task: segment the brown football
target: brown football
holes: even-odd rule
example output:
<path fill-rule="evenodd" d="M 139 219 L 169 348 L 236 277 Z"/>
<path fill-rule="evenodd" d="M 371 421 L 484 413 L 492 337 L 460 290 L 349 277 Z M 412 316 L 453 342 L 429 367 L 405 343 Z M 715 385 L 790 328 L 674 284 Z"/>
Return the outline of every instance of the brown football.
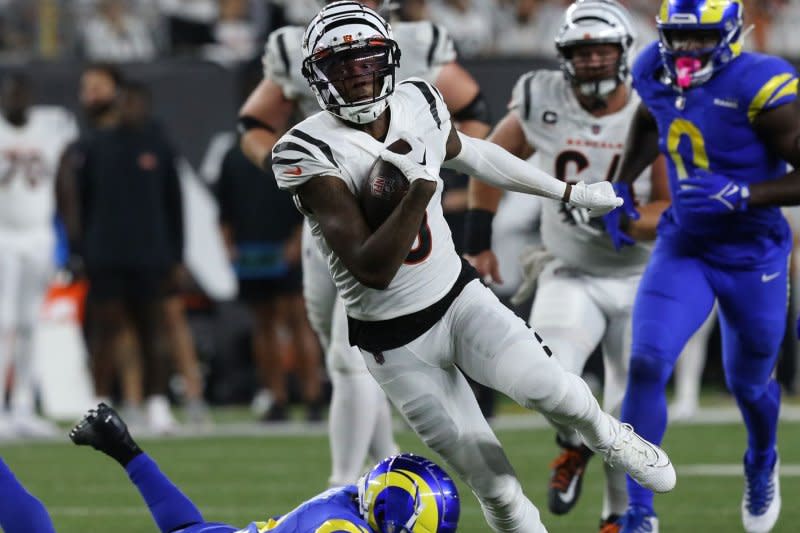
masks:
<path fill-rule="evenodd" d="M 371 168 L 366 182 L 360 192 L 360 202 L 367 222 L 371 229 L 375 230 L 384 222 L 409 190 L 409 181 L 399 169 L 390 163 L 378 158 Z M 401 139 L 389 145 L 386 149 L 401 154 L 408 154 L 411 150 L 411 146 L 405 141 Z"/>

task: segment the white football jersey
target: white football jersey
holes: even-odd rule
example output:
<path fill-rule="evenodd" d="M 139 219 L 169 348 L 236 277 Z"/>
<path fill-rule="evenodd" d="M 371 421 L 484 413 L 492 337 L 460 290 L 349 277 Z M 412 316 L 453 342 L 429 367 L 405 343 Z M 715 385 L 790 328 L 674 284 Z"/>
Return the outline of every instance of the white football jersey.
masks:
<path fill-rule="evenodd" d="M 393 35 L 401 51 L 400 63 L 396 75 L 396 82 L 413 77 L 421 78 L 430 83 L 434 83 L 442 66 L 455 60 L 456 54 L 452 40 L 442 27 L 429 21 L 399 22 L 392 25 Z M 296 100 L 303 116 L 307 117 L 319 111 L 320 107 L 307 81 L 301 73 L 303 57 L 301 45 L 305 28 L 300 26 L 286 26 L 271 33 L 265 47 L 265 52 L 262 59 L 265 79 L 270 79 L 280 86 L 286 98 Z"/>
<path fill-rule="evenodd" d="M 638 95 L 633 90 L 625 107 L 619 112 L 601 117 L 595 117 L 581 107 L 562 72 L 555 70 L 531 71 L 522 76 L 515 86 L 509 108 L 518 116 L 528 143 L 535 149 L 539 167 L 559 179 L 571 182 L 583 181 L 589 183 L 612 179 L 618 169 L 631 120 L 640 102 Z M 591 274 L 602 276 L 627 276 L 641 273 L 646 265 L 652 245 L 640 242 L 615 252 L 610 239 L 601 226 L 602 219 L 594 219 L 589 225 L 569 223 L 561 201 L 543 199 L 541 230 L 543 243 L 552 254 L 567 264 Z M 638 201 L 647 203 L 651 189 L 649 179 L 637 180 L 635 191 Z"/>
<path fill-rule="evenodd" d="M 55 176 L 62 153 L 67 145 L 77 137 L 78 131 L 74 118 L 65 108 L 37 106 L 29 109 L 27 122 L 21 127 L 14 127 L 0 115 L 0 227 L 13 230 L 40 229 L 51 225 L 55 207 L 54 188 Z"/>
<path fill-rule="evenodd" d="M 411 143 L 415 148 L 412 154 L 424 160 L 430 174 L 438 175 L 446 153 L 446 143 L 451 127 L 450 116 L 440 94 L 433 86 L 417 77 L 398 84 L 390 99 L 391 121 L 385 142 L 381 142 L 361 131 L 350 127 L 328 112 L 320 112 L 304 120 L 284 135 L 273 148 L 273 171 L 280 188 L 293 192 L 299 186 L 315 176 L 330 176 L 340 178 L 357 198 L 365 185 L 370 169 L 383 149 L 402 136 L 412 135 L 422 141 Z M 420 232 L 405 262 L 385 291 L 372 289 L 360 284 L 327 245 L 313 214 L 305 213 L 317 245 L 326 259 L 329 270 L 350 317 L 365 321 L 385 320 L 412 313 L 425 308 L 444 297 L 455 282 L 461 270 L 461 261 L 455 251 L 450 230 L 444 218 L 441 202 L 442 184 L 439 180 L 436 192 L 430 200 Z"/>

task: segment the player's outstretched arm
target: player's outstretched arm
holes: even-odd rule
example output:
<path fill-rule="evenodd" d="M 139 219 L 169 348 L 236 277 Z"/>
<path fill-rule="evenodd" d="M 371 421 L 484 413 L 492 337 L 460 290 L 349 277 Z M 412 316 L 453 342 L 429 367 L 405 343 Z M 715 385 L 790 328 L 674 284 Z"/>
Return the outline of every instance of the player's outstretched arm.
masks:
<path fill-rule="evenodd" d="M 482 277 L 489 276 L 491 282 L 502 283 L 496 256 L 491 250 L 491 242 L 492 220 L 503 194 L 503 189 L 493 186 L 471 177 L 468 188 L 468 207 L 465 226 L 465 251 L 467 260 L 478 270 Z M 516 115 L 509 113 L 500 122 L 492 132 L 488 140 L 496 144 L 521 159 L 528 159 L 535 151 L 527 142 L 519 120 Z"/>
<path fill-rule="evenodd" d="M 657 125 L 654 118 L 645 105 L 640 103 L 632 121 L 628 135 L 617 181 L 629 184 L 633 183 L 642 172 L 655 161 L 659 153 Z"/>
<path fill-rule="evenodd" d="M 286 129 L 296 101 L 286 98 L 280 86 L 270 79 L 264 79 L 249 96 L 239 113 L 238 128 L 241 136 L 240 145 L 244 153 L 252 163 L 266 171 L 270 169 L 269 159 L 274 145 Z"/>
<path fill-rule="evenodd" d="M 456 170 L 473 176 L 491 185 L 512 191 L 532 194 L 566 202 L 576 206 L 589 209 L 594 216 L 602 215 L 621 205 L 623 201 L 615 195 L 611 186 L 607 181 L 586 186 L 582 181 L 574 185 L 566 183 L 555 178 L 513 155 L 496 144 L 461 134 L 453 128 L 448 139 L 445 165 Z"/>
<path fill-rule="evenodd" d="M 297 188 L 297 192 L 304 209 L 313 213 L 330 248 L 359 282 L 368 287 L 381 290 L 387 287 L 408 255 L 421 225 L 426 208 L 436 189 L 436 182 L 423 179 L 412 180 L 408 192 L 385 221 L 373 233 L 368 226 L 356 199 L 341 179 L 325 176 L 312 178 Z"/>
<path fill-rule="evenodd" d="M 765 143 L 780 157 L 792 165 L 793 170 L 779 178 L 750 185 L 750 196 L 748 206 L 783 205 L 800 205 L 800 97 L 790 102 L 761 113 L 754 119 L 753 126 Z"/>
<path fill-rule="evenodd" d="M 130 479 L 134 483 L 148 507 L 155 522 L 162 533 L 168 533 L 189 528 L 190 526 L 204 523 L 201 513 L 189 498 L 185 496 L 159 468 L 155 461 L 141 450 L 130 434 L 126 424 L 114 409 L 101 402 L 95 409 L 91 409 L 84 417 L 69 433 L 70 439 L 77 445 L 88 445 L 116 460 L 126 471 Z M 234 531 L 232 526 L 229 531 Z"/>
<path fill-rule="evenodd" d="M 0 457 L 0 530 L 10 533 L 54 533 L 54 528 L 50 517 L 42 502 L 27 491 Z"/>

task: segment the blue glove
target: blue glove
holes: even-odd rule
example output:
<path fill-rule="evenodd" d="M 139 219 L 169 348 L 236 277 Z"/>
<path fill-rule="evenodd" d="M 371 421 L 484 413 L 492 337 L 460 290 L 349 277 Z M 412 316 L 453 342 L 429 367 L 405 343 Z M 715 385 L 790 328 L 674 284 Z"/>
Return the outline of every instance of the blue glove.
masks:
<path fill-rule="evenodd" d="M 798 316 L 798 318 L 796 326 L 797 336 L 799 340 L 800 338 L 800 316 Z"/>
<path fill-rule="evenodd" d="M 679 181 L 681 189 L 677 192 L 677 200 L 680 205 L 697 213 L 710 214 L 725 214 L 743 211 L 747 209 L 750 194 L 748 184 L 736 182 L 722 175 L 699 170 L 694 177 Z"/>
<path fill-rule="evenodd" d="M 616 251 L 618 251 L 624 246 L 632 246 L 636 241 L 622 230 L 621 224 L 623 213 L 629 220 L 637 220 L 641 217 L 635 207 L 631 188 L 630 184 L 618 182 L 614 184 L 615 193 L 624 200 L 624 204 L 619 208 L 611 211 L 602 217 L 606 232 L 609 236 Z"/>

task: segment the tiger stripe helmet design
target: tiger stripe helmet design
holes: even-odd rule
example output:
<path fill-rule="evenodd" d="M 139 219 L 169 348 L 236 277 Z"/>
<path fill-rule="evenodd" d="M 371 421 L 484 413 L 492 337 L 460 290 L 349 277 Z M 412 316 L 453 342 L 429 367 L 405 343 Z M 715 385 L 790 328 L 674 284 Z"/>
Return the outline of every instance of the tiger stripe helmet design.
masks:
<path fill-rule="evenodd" d="M 345 0 L 332 3 L 323 8 L 307 27 L 302 42 L 303 57 L 302 72 L 322 109 L 350 122 L 362 124 L 374 121 L 388 107 L 388 99 L 394 91 L 396 70 L 399 65 L 400 50 L 393 38 L 391 27 L 378 13 L 358 2 Z M 371 90 L 365 90 L 364 86 L 371 86 Z"/>
<path fill-rule="evenodd" d="M 611 93 L 618 85 L 626 81 L 630 71 L 629 56 L 635 40 L 635 33 L 630 15 L 626 8 L 614 0 L 578 0 L 566 10 L 555 41 L 561 68 L 568 82 L 579 89 L 583 94 L 604 97 Z M 619 46 L 621 54 L 617 64 L 616 75 L 613 79 L 607 79 L 596 81 L 585 81 L 577 79 L 576 70 L 571 59 L 573 47 L 591 44 L 615 44 Z"/>
<path fill-rule="evenodd" d="M 460 512 L 460 501 L 456 485 L 443 469 L 431 461 L 416 455 L 407 453 L 387 458 L 382 461 L 360 479 L 358 483 L 360 510 L 364 518 L 374 530 L 380 533 L 454 533 L 457 528 Z"/>
<path fill-rule="evenodd" d="M 679 84 L 686 87 L 702 84 L 736 57 L 741 54 L 742 48 L 743 5 L 741 0 L 663 0 L 655 22 L 660 35 L 659 48 L 666 70 L 673 83 L 677 83 L 679 76 L 677 63 L 689 59 L 698 63 L 698 67 L 687 74 L 687 81 Z M 672 32 L 677 30 L 687 31 L 713 31 L 719 33 L 719 39 L 713 47 L 695 51 L 679 51 L 674 46 Z"/>

